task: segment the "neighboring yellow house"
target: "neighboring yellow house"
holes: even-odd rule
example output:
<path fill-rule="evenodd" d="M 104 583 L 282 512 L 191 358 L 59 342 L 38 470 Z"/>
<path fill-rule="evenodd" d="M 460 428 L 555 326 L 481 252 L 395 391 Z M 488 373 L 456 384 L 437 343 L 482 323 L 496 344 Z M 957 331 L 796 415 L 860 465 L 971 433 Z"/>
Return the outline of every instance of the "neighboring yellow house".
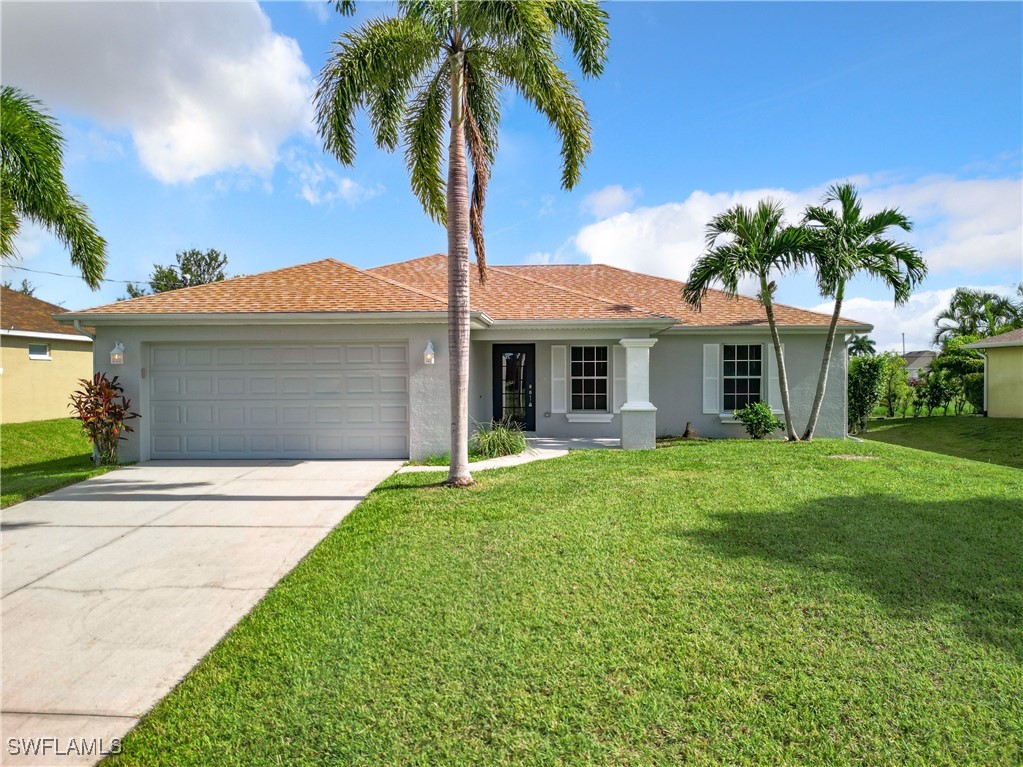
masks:
<path fill-rule="evenodd" d="M 91 378 L 93 371 L 93 343 L 90 337 L 55 321 L 51 315 L 66 312 L 64 308 L 25 295 L 5 287 L 0 287 L 0 423 L 11 423 L 69 417 L 70 394 L 79 387 L 78 379 Z"/>
<path fill-rule="evenodd" d="M 964 347 L 980 350 L 985 356 L 985 409 L 989 417 L 1002 418 L 1023 418 L 1023 329 L 1018 329 L 969 344 Z"/>

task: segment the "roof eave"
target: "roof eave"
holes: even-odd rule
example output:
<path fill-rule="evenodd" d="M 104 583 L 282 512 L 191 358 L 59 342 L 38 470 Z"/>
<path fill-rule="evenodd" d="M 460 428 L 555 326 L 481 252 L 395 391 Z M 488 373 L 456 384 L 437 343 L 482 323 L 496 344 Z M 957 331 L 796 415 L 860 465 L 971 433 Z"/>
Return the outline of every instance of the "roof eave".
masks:
<path fill-rule="evenodd" d="M 754 331 L 770 332 L 770 326 L 765 322 L 759 322 L 755 324 L 703 325 L 677 325 L 664 332 L 671 334 L 714 333 L 730 333 Z M 818 334 L 828 332 L 829 325 L 778 325 L 777 330 L 788 334 L 809 333 Z M 873 326 L 868 324 L 857 324 L 855 325 L 839 325 L 836 330 L 845 333 L 853 332 L 857 333 L 873 331 Z"/>
<path fill-rule="evenodd" d="M 47 340 L 57 340 L 77 342 L 86 342 L 91 343 L 92 339 L 87 336 L 76 333 L 72 334 L 57 333 L 45 331 L 24 330 L 13 328 L 9 329 L 0 329 L 0 335 L 6 336 L 17 337 L 37 338 Z"/>
<path fill-rule="evenodd" d="M 1010 340 L 1012 341 L 996 342 L 988 342 L 980 341 L 968 344 L 964 344 L 962 348 L 976 349 L 979 350 L 994 348 L 1002 348 L 1019 347 L 1023 346 L 1023 340 Z"/>
<path fill-rule="evenodd" d="M 447 323 L 447 309 L 433 311 L 375 312 L 246 312 L 224 313 L 130 313 L 123 312 L 107 313 L 72 312 L 62 315 L 58 321 L 64 324 L 72 324 L 76 319 L 94 326 L 105 325 L 141 325 L 146 326 L 165 325 L 312 324 L 375 324 Z"/>

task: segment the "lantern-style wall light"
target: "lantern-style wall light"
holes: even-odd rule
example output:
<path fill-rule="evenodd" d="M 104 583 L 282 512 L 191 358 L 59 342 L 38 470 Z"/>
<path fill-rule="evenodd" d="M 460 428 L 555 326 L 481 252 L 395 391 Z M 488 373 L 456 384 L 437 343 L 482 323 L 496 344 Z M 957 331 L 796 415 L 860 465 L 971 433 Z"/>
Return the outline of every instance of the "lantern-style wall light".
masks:
<path fill-rule="evenodd" d="M 124 365 L 124 348 L 122 343 L 117 341 L 110 353 L 110 363 L 113 365 Z"/>
<path fill-rule="evenodd" d="M 423 355 L 424 364 L 429 365 L 435 364 L 435 349 L 432 341 L 428 341 Z"/>

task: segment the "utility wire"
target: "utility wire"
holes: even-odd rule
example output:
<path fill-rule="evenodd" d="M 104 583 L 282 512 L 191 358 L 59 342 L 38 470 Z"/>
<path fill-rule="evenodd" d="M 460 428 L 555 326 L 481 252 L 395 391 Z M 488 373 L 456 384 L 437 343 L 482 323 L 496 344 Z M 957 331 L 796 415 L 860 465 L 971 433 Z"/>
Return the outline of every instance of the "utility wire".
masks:
<path fill-rule="evenodd" d="M 16 265 L 3 264 L 0 268 L 7 269 L 14 269 L 39 274 L 80 279 L 82 279 L 81 275 L 64 274 L 50 271 L 38 270 Z M 145 280 L 120 280 L 109 278 L 100 278 L 101 282 L 132 284 L 142 284 Z"/>

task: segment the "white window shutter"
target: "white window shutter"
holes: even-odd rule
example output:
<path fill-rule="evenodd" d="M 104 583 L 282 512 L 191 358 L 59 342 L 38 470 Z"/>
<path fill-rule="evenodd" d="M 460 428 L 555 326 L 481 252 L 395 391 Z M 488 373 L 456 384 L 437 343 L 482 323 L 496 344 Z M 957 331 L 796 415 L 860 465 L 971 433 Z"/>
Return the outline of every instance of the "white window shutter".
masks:
<path fill-rule="evenodd" d="M 767 344 L 766 347 L 768 357 L 766 369 L 768 374 L 767 395 L 767 404 L 773 409 L 780 410 L 782 406 L 778 373 L 777 355 L 773 344 Z M 781 347 L 782 356 L 784 354 L 784 343 Z"/>
<path fill-rule="evenodd" d="M 567 345 L 552 345 L 551 350 L 551 413 L 567 413 Z"/>
<path fill-rule="evenodd" d="M 720 344 L 703 344 L 703 413 L 720 413 L 722 406 L 722 396 L 720 382 Z"/>
<path fill-rule="evenodd" d="M 618 344 L 613 347 L 613 413 L 619 413 L 623 404 L 626 402 L 627 387 L 626 358 L 626 349 Z"/>

